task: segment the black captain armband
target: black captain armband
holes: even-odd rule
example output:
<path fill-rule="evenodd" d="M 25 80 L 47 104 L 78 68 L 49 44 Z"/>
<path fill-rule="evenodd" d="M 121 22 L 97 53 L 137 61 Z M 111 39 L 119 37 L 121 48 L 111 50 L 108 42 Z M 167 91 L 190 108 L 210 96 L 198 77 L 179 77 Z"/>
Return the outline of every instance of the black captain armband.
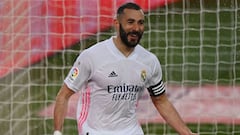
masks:
<path fill-rule="evenodd" d="M 158 96 L 164 93 L 165 91 L 165 86 L 162 80 L 160 82 L 153 86 L 151 86 L 148 88 L 147 88 L 150 94 L 150 96 Z"/>

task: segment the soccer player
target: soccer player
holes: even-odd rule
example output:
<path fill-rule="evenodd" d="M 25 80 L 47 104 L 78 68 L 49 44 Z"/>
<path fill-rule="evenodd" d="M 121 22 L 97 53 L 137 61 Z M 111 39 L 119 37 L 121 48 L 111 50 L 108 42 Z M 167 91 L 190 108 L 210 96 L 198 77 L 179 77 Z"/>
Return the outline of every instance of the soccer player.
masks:
<path fill-rule="evenodd" d="M 66 114 L 69 97 L 77 92 L 81 93 L 77 109 L 77 123 L 79 135 L 144 135 L 143 131 L 136 117 L 136 112 L 137 102 L 144 90 L 148 90 L 153 103 L 163 118 L 181 135 L 195 135 L 185 124 L 174 107 L 166 97 L 164 83 L 162 79 L 162 70 L 159 62 L 156 56 L 139 45 L 139 41 L 140 41 L 144 31 L 144 14 L 141 8 L 137 5 L 133 3 L 126 3 L 117 9 L 117 15 L 114 21 L 117 34 L 106 40 L 98 43 L 95 45 L 85 50 L 79 55 L 67 77 L 65 78 L 64 83 L 59 92 L 56 98 L 56 102 L 54 112 L 54 135 L 62 135 L 61 130 L 64 122 L 64 118 Z"/>

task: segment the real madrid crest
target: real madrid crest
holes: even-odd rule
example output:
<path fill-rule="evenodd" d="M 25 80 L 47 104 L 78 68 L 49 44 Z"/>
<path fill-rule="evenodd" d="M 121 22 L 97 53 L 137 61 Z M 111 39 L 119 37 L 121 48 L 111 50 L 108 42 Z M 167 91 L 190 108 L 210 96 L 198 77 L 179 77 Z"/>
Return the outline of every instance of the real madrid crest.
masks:
<path fill-rule="evenodd" d="M 141 73 L 141 78 L 143 82 L 146 80 L 146 76 L 147 76 L 146 70 L 142 70 Z"/>

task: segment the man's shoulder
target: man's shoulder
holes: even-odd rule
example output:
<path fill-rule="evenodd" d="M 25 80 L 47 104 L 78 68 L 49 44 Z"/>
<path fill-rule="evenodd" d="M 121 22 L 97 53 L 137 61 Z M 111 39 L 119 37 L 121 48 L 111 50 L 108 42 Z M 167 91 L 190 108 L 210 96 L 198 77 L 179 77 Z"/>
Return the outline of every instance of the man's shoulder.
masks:
<path fill-rule="evenodd" d="M 156 55 L 154 53 L 150 52 L 151 51 L 147 49 L 140 45 L 138 45 L 137 47 L 136 45 L 136 50 L 138 54 L 139 55 L 144 58 L 148 58 L 152 59 L 156 58 Z"/>
<path fill-rule="evenodd" d="M 92 46 L 82 51 L 81 54 L 85 55 L 85 56 L 90 58 L 88 59 L 98 59 L 104 57 L 104 56 L 107 54 L 105 53 L 110 54 L 106 52 L 109 52 L 105 50 L 107 50 L 107 45 L 111 43 L 109 40 L 110 39 L 105 39 L 107 40 L 104 40 L 92 45 Z"/>
<path fill-rule="evenodd" d="M 104 50 L 106 46 L 106 45 L 111 43 L 110 39 L 106 39 L 102 41 L 98 41 L 100 42 L 94 44 L 90 47 L 87 49 L 86 50 L 91 52 L 92 51 L 98 51 L 103 49 Z"/>

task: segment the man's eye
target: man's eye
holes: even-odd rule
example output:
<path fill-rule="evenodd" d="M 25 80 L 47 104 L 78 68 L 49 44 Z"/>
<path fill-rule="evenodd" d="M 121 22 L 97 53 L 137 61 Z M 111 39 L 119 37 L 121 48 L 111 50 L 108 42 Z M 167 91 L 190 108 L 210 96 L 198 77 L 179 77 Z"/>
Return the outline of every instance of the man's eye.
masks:
<path fill-rule="evenodd" d="M 139 24 L 144 24 L 144 21 L 139 21 Z"/>

